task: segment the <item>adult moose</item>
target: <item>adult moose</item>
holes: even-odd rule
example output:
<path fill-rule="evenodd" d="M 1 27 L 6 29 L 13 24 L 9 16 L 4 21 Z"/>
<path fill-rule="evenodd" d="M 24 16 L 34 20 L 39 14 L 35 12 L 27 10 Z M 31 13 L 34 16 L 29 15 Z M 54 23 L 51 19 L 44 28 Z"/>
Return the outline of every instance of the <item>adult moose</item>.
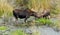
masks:
<path fill-rule="evenodd" d="M 32 10 L 28 8 L 24 10 L 15 9 L 13 10 L 13 14 L 17 21 L 19 17 L 21 19 L 25 18 L 24 21 L 25 23 L 27 19 L 31 16 L 37 17 L 36 16 L 36 12 L 32 11 Z"/>

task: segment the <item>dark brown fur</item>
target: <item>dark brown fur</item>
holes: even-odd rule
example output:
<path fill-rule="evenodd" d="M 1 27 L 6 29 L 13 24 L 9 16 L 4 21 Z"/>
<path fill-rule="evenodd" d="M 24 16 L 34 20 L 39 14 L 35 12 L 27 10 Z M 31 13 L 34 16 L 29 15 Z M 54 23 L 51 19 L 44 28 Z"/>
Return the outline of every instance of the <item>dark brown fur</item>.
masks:
<path fill-rule="evenodd" d="M 36 14 L 35 12 L 30 10 L 30 9 L 21 10 L 17 9 L 15 9 L 14 11 L 13 9 L 13 14 L 16 19 L 21 18 L 21 19 L 25 18 L 24 22 L 25 20 L 25 23 L 27 19 L 31 16 L 35 16 L 36 17 L 35 13 Z"/>

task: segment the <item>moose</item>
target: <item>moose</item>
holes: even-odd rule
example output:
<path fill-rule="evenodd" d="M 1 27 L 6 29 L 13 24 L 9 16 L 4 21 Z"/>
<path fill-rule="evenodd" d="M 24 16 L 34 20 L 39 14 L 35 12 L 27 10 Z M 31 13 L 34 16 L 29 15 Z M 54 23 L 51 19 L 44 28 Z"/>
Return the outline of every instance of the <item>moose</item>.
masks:
<path fill-rule="evenodd" d="M 38 16 L 36 12 L 31 10 L 31 9 L 28 8 L 24 10 L 16 9 L 13 10 L 13 15 L 17 21 L 19 17 L 21 19 L 25 18 L 24 21 L 25 23 L 27 19 L 31 16 L 33 16 L 37 18 L 41 18 L 44 17 L 42 18 L 49 16 L 50 14 L 50 12 L 43 13 L 43 15 Z"/>
<path fill-rule="evenodd" d="M 37 17 L 36 16 L 36 12 L 33 11 L 27 8 L 28 9 L 22 10 L 17 9 L 13 10 L 13 14 L 16 20 L 18 20 L 18 18 L 22 19 L 25 18 L 24 21 L 25 23 L 27 19 L 31 16 Z"/>

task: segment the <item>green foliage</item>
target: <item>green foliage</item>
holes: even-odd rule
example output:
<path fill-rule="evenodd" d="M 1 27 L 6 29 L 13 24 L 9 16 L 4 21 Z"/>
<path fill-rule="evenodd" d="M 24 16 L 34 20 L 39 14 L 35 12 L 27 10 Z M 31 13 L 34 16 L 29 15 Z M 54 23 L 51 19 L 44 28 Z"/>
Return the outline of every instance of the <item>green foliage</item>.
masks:
<path fill-rule="evenodd" d="M 8 28 L 5 26 L 0 26 L 0 30 L 6 30 Z"/>
<path fill-rule="evenodd" d="M 37 19 L 36 22 L 41 23 L 44 25 L 46 24 L 50 25 L 52 23 L 50 19 L 40 18 L 41 19 Z"/>
<path fill-rule="evenodd" d="M 28 35 L 21 30 L 15 30 L 17 31 L 13 31 L 12 30 L 11 35 Z"/>

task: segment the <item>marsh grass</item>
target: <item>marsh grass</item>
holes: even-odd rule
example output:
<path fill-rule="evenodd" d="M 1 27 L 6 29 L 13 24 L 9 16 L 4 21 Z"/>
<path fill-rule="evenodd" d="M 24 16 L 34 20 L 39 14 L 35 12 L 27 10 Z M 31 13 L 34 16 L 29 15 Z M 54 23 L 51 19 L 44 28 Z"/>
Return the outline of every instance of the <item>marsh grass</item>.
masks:
<path fill-rule="evenodd" d="M 49 19 L 43 18 L 38 19 L 36 20 L 37 24 L 42 25 L 48 25 L 48 26 L 54 23 Z"/>
<path fill-rule="evenodd" d="M 17 31 L 13 31 L 12 30 L 11 35 L 28 35 L 24 32 L 22 31 L 24 30 L 15 30 Z"/>
<path fill-rule="evenodd" d="M 5 30 L 7 30 L 7 27 L 5 26 L 0 26 L 0 31 Z"/>
<path fill-rule="evenodd" d="M 60 21 L 56 21 L 55 23 L 55 27 L 58 29 L 60 29 Z"/>
<path fill-rule="evenodd" d="M 0 0 L 0 16 L 12 16 L 12 12 L 13 8 L 8 2 L 7 4 L 7 1 L 2 0 L 4 1 Z"/>

